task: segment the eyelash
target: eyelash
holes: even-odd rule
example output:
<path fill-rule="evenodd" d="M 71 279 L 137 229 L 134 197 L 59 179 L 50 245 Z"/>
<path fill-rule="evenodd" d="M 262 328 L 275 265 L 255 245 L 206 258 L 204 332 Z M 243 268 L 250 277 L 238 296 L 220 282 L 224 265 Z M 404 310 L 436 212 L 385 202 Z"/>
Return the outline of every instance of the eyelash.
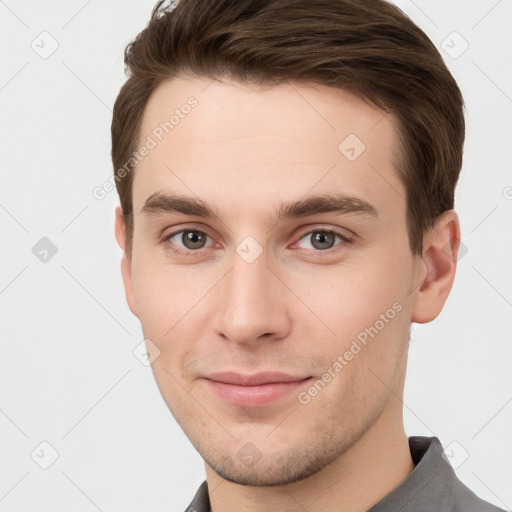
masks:
<path fill-rule="evenodd" d="M 304 249 L 305 250 L 319 255 L 326 254 L 331 254 L 331 252 L 336 250 L 335 248 L 342 245 L 355 243 L 355 238 L 346 233 L 333 228 L 318 228 L 303 233 L 294 245 L 304 238 L 305 236 L 320 232 L 320 233 L 336 235 L 343 241 L 332 248 L 324 250 Z M 201 234 L 211 238 L 207 233 L 193 227 L 182 227 L 181 229 L 165 234 L 161 239 L 162 243 L 170 245 L 172 251 L 176 254 L 181 256 L 192 257 L 202 253 L 201 252 L 207 248 L 204 248 L 193 250 L 185 250 L 178 248 L 169 240 L 175 236 L 175 235 L 186 232 L 192 232 Z"/>

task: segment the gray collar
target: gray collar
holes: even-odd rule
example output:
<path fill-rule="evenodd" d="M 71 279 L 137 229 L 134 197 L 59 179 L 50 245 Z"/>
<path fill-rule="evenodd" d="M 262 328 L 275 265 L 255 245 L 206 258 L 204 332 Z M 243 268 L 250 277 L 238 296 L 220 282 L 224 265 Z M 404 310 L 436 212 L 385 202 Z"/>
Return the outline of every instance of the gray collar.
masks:
<path fill-rule="evenodd" d="M 409 476 L 394 490 L 375 505 L 367 512 L 454 512 L 463 510 L 467 512 L 504 512 L 504 511 L 480 499 L 459 480 L 451 466 L 443 456 L 443 447 L 437 437 L 428 437 L 414 436 L 409 438 L 409 445 L 411 454 L 415 467 Z M 203 481 L 186 512 L 210 512 L 210 503 L 208 493 L 207 482 Z"/>

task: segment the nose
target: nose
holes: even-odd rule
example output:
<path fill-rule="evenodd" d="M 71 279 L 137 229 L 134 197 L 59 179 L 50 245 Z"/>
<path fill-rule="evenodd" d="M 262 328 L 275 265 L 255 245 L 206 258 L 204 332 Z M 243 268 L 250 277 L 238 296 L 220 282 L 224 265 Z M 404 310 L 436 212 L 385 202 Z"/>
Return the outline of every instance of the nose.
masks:
<path fill-rule="evenodd" d="M 218 335 L 234 343 L 241 344 L 258 344 L 265 340 L 272 341 L 284 338 L 289 333 L 291 326 L 291 317 L 287 304 L 287 289 L 276 274 L 275 270 L 268 268 L 266 256 L 264 252 L 254 261 L 249 263 L 237 254 L 234 254 L 232 268 L 217 290 L 216 313 L 213 320 L 213 328 Z"/>

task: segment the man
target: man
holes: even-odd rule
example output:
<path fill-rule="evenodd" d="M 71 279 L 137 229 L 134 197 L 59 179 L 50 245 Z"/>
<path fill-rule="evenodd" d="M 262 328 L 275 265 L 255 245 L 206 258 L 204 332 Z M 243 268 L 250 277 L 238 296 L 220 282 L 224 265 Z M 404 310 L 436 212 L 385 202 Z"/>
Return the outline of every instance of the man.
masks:
<path fill-rule="evenodd" d="M 182 0 L 176 5 L 157 4 L 148 25 L 127 48 L 125 59 L 130 76 L 117 97 L 112 125 L 112 156 L 121 206 L 116 209 L 116 238 L 124 253 L 121 265 L 128 306 L 141 322 L 156 381 L 170 410 L 205 462 L 206 478 L 187 510 L 192 511 L 278 510 L 411 511 L 498 511 L 464 487 L 444 458 L 438 438 L 407 437 L 403 427 L 402 400 L 411 322 L 428 323 L 440 314 L 454 280 L 460 237 L 459 221 L 453 207 L 454 190 L 461 167 L 464 132 L 463 103 L 460 91 L 433 44 L 400 10 L 381 0 L 236 0 Z"/>

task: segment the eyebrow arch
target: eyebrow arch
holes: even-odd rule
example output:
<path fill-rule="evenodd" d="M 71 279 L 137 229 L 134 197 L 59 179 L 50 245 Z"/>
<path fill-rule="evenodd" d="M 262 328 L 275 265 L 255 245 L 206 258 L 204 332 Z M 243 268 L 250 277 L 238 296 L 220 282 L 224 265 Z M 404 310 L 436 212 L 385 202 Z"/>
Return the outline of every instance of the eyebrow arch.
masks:
<path fill-rule="evenodd" d="M 378 217 L 378 210 L 368 202 L 357 197 L 341 194 L 322 194 L 295 201 L 282 204 L 275 216 L 276 223 L 288 219 L 293 219 L 305 217 L 317 214 L 328 213 L 344 214 L 355 213 Z M 151 215 L 157 215 L 161 213 L 179 213 L 217 220 L 221 221 L 220 214 L 201 200 L 192 197 L 171 193 L 156 192 L 147 198 L 140 213 Z"/>
<path fill-rule="evenodd" d="M 332 213 L 341 214 L 356 213 L 365 214 L 378 217 L 378 212 L 376 208 L 368 202 L 357 197 L 340 194 L 324 194 L 314 196 L 301 200 L 293 202 L 285 203 L 281 206 L 276 216 L 278 222 L 285 219 L 306 217 L 312 215 L 326 213 Z"/>
<path fill-rule="evenodd" d="M 142 214 L 156 215 L 162 213 L 170 213 L 174 212 L 206 218 L 221 220 L 219 215 L 205 203 L 199 199 L 178 194 L 155 192 L 147 198 L 141 212 Z"/>

